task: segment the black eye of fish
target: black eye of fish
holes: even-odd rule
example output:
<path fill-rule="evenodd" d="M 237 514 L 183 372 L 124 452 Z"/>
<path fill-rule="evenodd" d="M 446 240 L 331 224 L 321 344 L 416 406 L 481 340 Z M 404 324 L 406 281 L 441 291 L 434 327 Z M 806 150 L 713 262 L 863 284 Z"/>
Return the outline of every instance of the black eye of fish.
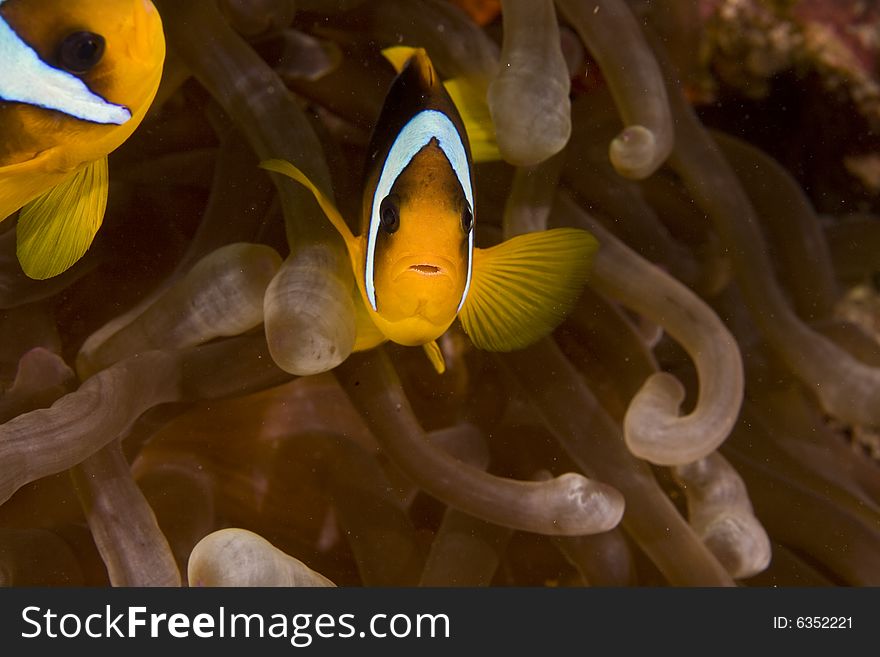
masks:
<path fill-rule="evenodd" d="M 469 233 L 473 226 L 473 214 L 468 204 L 466 204 L 463 210 L 461 220 L 463 229 L 465 233 Z"/>
<path fill-rule="evenodd" d="M 380 223 L 381 227 L 386 233 L 391 234 L 395 232 L 399 229 L 400 220 L 399 211 L 399 199 L 396 195 L 392 194 L 384 198 L 380 206 Z"/>
<path fill-rule="evenodd" d="M 105 40 L 101 35 L 85 31 L 78 31 L 67 35 L 62 41 L 58 50 L 58 59 L 60 67 L 71 73 L 78 74 L 86 73 L 99 63 L 104 53 L 105 47 Z"/>

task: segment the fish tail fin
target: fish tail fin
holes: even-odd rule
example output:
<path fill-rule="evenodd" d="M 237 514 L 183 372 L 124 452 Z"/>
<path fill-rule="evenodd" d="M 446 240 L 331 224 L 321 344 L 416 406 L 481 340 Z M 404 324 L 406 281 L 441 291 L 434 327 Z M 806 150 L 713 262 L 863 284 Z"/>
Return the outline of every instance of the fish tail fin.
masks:
<path fill-rule="evenodd" d="M 489 351 L 510 351 L 526 347 L 550 333 L 568 314 L 577 300 L 588 275 L 593 256 L 598 246 L 596 240 L 587 231 L 571 228 L 559 228 L 520 235 L 488 249 L 475 249 L 471 287 L 459 317 L 465 331 L 477 347 Z"/>
<path fill-rule="evenodd" d="M 106 207 L 109 186 L 107 156 L 89 164 L 22 207 L 17 224 L 17 256 L 24 272 L 32 279 L 47 279 L 64 272 L 80 259 L 88 249 L 102 223 Z"/>
<path fill-rule="evenodd" d="M 332 200 L 323 193 L 301 170 L 286 160 L 278 159 L 263 160 L 259 165 L 262 169 L 283 175 L 294 180 L 310 191 L 331 223 L 344 240 L 352 258 L 354 258 L 358 248 L 357 241 L 344 219 Z"/>

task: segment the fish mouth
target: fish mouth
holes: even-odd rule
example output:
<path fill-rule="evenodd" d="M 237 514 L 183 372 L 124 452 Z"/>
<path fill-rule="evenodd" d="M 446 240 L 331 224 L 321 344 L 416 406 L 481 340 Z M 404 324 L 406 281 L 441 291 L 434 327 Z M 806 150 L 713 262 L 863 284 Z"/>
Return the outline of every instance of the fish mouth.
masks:
<path fill-rule="evenodd" d="M 451 277 L 456 270 L 452 262 L 441 256 L 431 255 L 427 257 L 423 254 L 420 256 L 407 256 L 399 259 L 392 270 L 396 272 L 394 278 L 397 279 L 402 276 L 416 276 L 429 278 L 440 277 Z"/>
<path fill-rule="evenodd" d="M 424 275 L 435 275 L 443 273 L 442 268 L 438 266 L 429 264 L 415 264 L 409 266 L 407 270 L 415 271 Z"/>

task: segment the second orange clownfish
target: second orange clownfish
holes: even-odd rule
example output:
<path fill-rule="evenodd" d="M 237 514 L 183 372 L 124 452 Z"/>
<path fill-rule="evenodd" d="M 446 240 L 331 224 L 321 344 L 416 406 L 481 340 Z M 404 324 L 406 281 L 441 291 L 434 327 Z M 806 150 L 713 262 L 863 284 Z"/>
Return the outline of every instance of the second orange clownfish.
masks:
<path fill-rule="evenodd" d="M 0 0 L 0 222 L 19 211 L 17 230 L 17 256 L 25 274 L 36 279 L 50 278 L 68 269 L 87 251 L 103 220 L 109 186 L 107 156 L 133 133 L 146 113 L 159 87 L 165 55 L 165 43 L 160 16 L 150 0 Z"/>

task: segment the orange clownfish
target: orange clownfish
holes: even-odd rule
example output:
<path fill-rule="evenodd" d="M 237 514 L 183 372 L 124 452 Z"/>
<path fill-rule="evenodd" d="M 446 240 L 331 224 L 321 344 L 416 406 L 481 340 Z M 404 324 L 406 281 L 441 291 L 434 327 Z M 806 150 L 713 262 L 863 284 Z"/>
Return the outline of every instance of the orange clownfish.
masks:
<path fill-rule="evenodd" d="M 165 43 L 159 13 L 149 0 L 0 0 L 0 217 L 0 221 L 20 210 L 17 228 L 17 255 L 24 271 L 31 278 L 44 279 L 65 271 L 87 251 L 103 219 L 108 190 L 107 154 L 123 143 L 141 122 L 158 89 L 165 57 Z"/>
<path fill-rule="evenodd" d="M 597 243 L 587 231 L 563 228 L 520 235 L 488 249 L 474 247 L 475 210 L 471 150 L 461 114 L 422 49 L 405 49 L 405 59 L 397 48 L 389 57 L 399 72 L 389 91 L 371 140 L 364 190 L 361 234 L 355 237 L 336 207 L 300 170 L 282 159 L 263 162 L 261 167 L 290 177 L 309 189 L 346 243 L 358 289 L 358 318 L 355 350 L 369 349 L 386 340 L 409 346 L 422 346 L 439 373 L 446 369 L 437 341 L 457 317 L 476 347 L 492 351 L 508 351 L 525 347 L 552 331 L 574 304 L 585 281 Z M 479 110 L 466 112 L 469 117 L 479 114 Z"/>

